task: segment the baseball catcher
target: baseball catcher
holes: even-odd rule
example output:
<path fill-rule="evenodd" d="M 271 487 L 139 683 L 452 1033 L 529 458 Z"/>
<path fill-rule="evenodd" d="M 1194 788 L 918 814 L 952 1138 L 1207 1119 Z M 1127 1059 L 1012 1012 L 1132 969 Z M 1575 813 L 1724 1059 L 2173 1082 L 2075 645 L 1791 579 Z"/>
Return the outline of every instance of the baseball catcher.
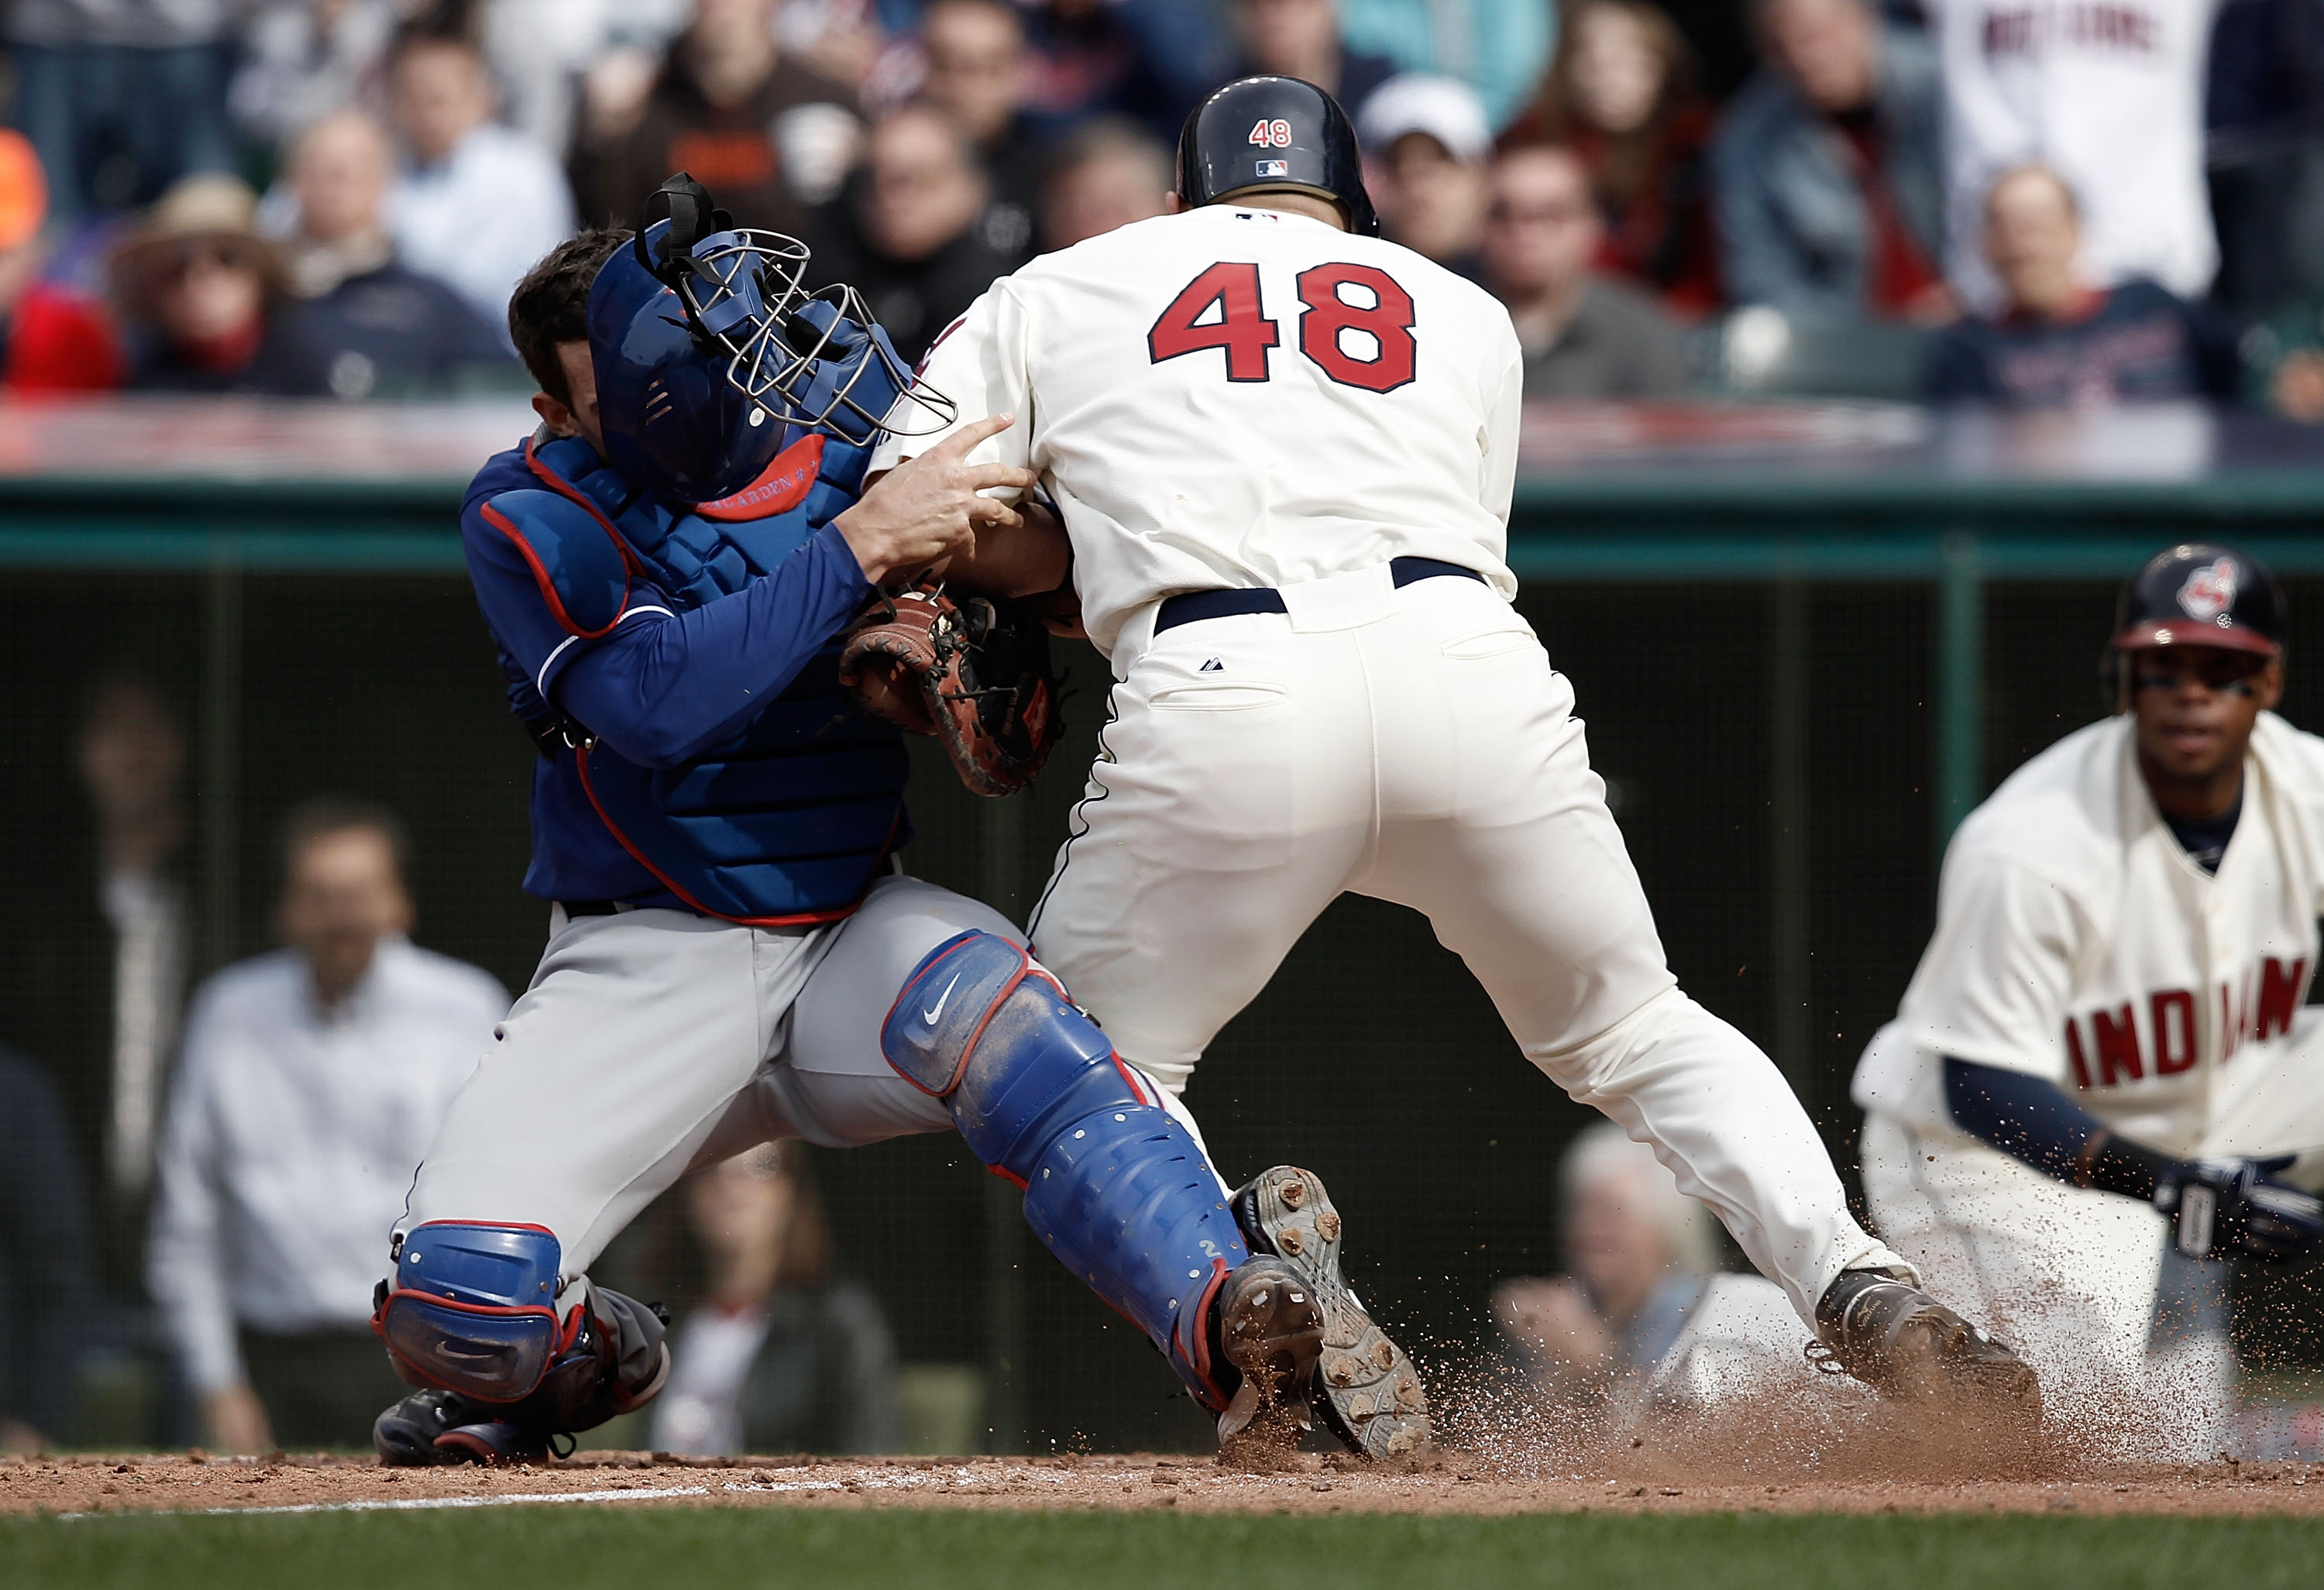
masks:
<path fill-rule="evenodd" d="M 387 1464 L 521 1460 L 655 1396 L 669 1373 L 661 1318 L 586 1274 L 605 1243 L 686 1170 L 780 1137 L 838 1146 L 954 1128 L 981 1162 L 1025 1190 L 1025 1215 L 1043 1244 L 1155 1342 L 1193 1395 L 1231 1431 L 1270 1401 L 1297 1400 L 1322 1352 L 1323 1318 L 1314 1292 L 1279 1256 L 1254 1255 L 1204 1147 L 1167 1094 L 1121 1057 L 997 912 L 904 874 L 906 755 L 897 728 L 860 710 L 841 676 L 844 639 L 869 604 L 887 616 L 854 637 L 858 678 L 884 658 L 974 778 L 995 789 L 1028 779 L 1056 732 L 1055 702 L 1038 641 L 992 600 L 1058 588 L 1067 564 L 1055 529 L 982 492 L 1031 483 L 1023 468 L 966 463 L 966 452 L 1011 422 L 991 417 L 865 491 L 863 467 L 882 424 L 925 424 L 945 408 L 932 392 L 890 411 L 910 377 L 853 292 L 805 292 L 806 249 L 788 238 L 735 228 L 683 177 L 664 188 L 669 215 L 636 231 L 593 231 L 559 246 L 518 288 L 510 328 L 539 385 L 540 431 L 481 470 L 462 510 L 463 546 L 516 712 L 537 742 L 530 890 L 549 905 L 542 963 L 429 1149 L 392 1237 L 374 1324 L 411 1392 L 378 1418 L 374 1442 Z M 972 571 L 979 585 L 927 593 L 918 582 Z"/>

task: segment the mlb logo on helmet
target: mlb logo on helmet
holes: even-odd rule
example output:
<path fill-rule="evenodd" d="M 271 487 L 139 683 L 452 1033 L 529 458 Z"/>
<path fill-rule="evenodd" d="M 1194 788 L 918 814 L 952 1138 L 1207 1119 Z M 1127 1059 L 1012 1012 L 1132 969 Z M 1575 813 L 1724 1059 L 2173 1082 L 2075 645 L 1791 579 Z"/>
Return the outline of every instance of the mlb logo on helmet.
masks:
<path fill-rule="evenodd" d="M 1260 178 L 1276 178 L 1287 177 L 1289 173 L 1288 162 L 1281 160 L 1267 160 L 1256 161 L 1256 175 Z"/>
<path fill-rule="evenodd" d="M 2181 609 L 2198 621 L 2228 624 L 2233 621 L 2229 612 L 2236 597 L 2238 568 L 2232 557 L 2221 556 L 2215 563 L 2191 571 L 2176 596 Z"/>

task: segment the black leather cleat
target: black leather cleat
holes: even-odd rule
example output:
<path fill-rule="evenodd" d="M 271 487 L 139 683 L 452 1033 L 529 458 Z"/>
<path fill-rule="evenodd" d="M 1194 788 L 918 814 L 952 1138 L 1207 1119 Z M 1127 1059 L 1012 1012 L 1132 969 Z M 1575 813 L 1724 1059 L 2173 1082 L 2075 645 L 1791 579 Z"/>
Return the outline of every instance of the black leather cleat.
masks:
<path fill-rule="evenodd" d="M 549 1455 L 549 1437 L 509 1422 L 493 1407 L 445 1389 L 414 1391 L 383 1412 L 374 1422 L 374 1445 L 383 1465 L 392 1466 L 439 1466 L 464 1463 L 499 1465 L 542 1459 Z"/>
<path fill-rule="evenodd" d="M 1237 1267 L 1221 1285 L 1214 1306 L 1219 1351 L 1241 1376 L 1238 1390 L 1217 1422 L 1221 1440 L 1234 1437 L 1268 1407 L 1283 1407 L 1302 1430 L 1312 1428 L 1309 1400 L 1324 1332 L 1323 1313 L 1309 1285 L 1288 1262 L 1262 1254 Z"/>
<path fill-rule="evenodd" d="M 1374 1321 L 1345 1282 L 1339 1260 L 1342 1222 L 1318 1177 L 1296 1166 L 1277 1166 L 1236 1191 L 1231 1205 L 1251 1251 L 1277 1255 L 1310 1285 L 1323 1319 L 1323 1342 L 1310 1399 L 1333 1431 L 1356 1453 L 1374 1459 L 1419 1457 L 1430 1444 L 1431 1424 L 1426 1396 L 1409 1358 Z"/>
<path fill-rule="evenodd" d="M 1818 1303 L 1815 1320 L 1821 1340 L 1808 1350 L 1818 1367 L 1849 1374 L 1899 1401 L 1926 1402 L 1951 1395 L 2040 1421 L 2042 1398 L 2034 1374 L 2018 1355 L 1921 1290 L 1886 1270 L 1850 1270 L 1837 1278 Z"/>

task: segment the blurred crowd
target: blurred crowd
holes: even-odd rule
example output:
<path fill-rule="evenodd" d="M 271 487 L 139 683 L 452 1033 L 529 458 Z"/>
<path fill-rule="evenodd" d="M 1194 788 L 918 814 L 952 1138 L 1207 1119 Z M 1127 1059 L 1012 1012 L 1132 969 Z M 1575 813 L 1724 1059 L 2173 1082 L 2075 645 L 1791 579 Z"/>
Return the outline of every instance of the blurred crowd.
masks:
<path fill-rule="evenodd" d="M 1296 74 L 1333 90 L 1354 115 L 1387 233 L 1500 296 L 1524 342 L 1529 394 L 1603 400 L 1711 394 L 1880 396 L 2022 407 L 2172 399 L 2243 403 L 2324 420 L 2324 0 L 0 0 L 0 385 L 20 391 L 123 388 L 361 399 L 522 388 L 503 322 L 510 284 L 578 223 L 629 222 L 664 176 L 688 170 L 742 222 L 804 237 L 822 279 L 856 284 L 909 354 L 1001 274 L 1043 253 L 1160 212 L 1182 116 L 1208 89 L 1247 71 Z"/>
<path fill-rule="evenodd" d="M 223 1451 L 368 1448 L 372 1419 L 405 1392 L 369 1327 L 374 1292 L 413 1172 L 451 1101 L 493 1044 L 511 997 L 488 973 L 416 945 L 409 837 L 395 813 L 370 802 L 322 795 L 295 804 L 281 822 L 272 866 L 278 949 L 198 975 L 201 924 L 192 919 L 186 732 L 179 705 L 155 678 L 125 670 L 95 679 L 81 700 L 72 758 L 85 841 L 0 929 L 0 1452 L 81 1445 L 202 1444 Z M 680 1306 L 673 1381 L 630 1444 L 688 1453 L 896 1451 L 904 1428 L 894 1338 L 871 1293 L 844 1276 L 803 1145 L 790 1143 L 703 1168 L 659 1210 L 650 1283 Z"/>

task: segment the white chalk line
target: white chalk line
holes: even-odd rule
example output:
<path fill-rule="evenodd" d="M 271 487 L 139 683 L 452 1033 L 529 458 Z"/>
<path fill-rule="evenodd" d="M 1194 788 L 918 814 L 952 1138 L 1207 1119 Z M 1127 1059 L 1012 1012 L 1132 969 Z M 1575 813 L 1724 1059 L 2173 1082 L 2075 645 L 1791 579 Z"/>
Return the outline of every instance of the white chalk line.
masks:
<path fill-rule="evenodd" d="M 678 1487 L 517 1494 L 355 1500 L 347 1502 L 245 1507 L 228 1506 L 197 1509 L 136 1510 L 126 1507 L 112 1511 L 71 1512 L 54 1515 L 60 1521 L 102 1518 L 276 1515 L 479 1508 L 499 1506 L 657 1500 L 708 1494 L 706 1485 Z"/>

